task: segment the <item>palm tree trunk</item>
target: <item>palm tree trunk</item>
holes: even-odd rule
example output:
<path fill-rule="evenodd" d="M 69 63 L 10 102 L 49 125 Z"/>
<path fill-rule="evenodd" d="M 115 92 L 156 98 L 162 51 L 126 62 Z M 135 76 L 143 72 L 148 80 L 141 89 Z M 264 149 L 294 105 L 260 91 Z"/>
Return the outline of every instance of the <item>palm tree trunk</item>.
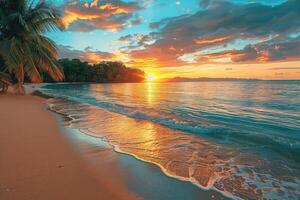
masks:
<path fill-rule="evenodd" d="M 4 94 L 6 91 L 7 93 L 8 88 L 8 84 L 4 84 L 3 89 Z"/>
<path fill-rule="evenodd" d="M 18 94 L 22 94 L 23 95 L 25 94 L 24 81 L 24 69 L 23 65 L 16 71 L 17 79 L 18 81 L 16 90 Z"/>
<path fill-rule="evenodd" d="M 24 95 L 25 93 L 25 89 L 23 84 L 25 84 L 23 82 L 19 81 L 17 85 L 17 93 L 20 94 Z"/>

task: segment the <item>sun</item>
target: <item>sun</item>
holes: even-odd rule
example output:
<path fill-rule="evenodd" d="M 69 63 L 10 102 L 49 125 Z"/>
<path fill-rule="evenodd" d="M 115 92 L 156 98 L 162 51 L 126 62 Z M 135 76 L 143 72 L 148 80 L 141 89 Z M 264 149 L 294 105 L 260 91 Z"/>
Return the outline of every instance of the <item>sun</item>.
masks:
<path fill-rule="evenodd" d="M 147 82 L 152 82 L 156 80 L 156 76 L 152 74 L 146 74 L 146 77 L 145 78 Z"/>

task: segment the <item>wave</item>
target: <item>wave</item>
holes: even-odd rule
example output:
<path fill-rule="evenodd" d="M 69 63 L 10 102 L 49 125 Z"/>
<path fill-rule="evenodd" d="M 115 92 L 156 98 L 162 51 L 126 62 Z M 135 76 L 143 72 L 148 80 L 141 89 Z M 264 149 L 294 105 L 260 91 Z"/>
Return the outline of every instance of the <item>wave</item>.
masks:
<path fill-rule="evenodd" d="M 236 199 L 296 199 L 299 195 L 300 187 L 300 181 L 296 175 L 299 171 L 294 172 L 289 169 L 282 168 L 283 164 L 279 161 L 275 164 L 261 158 L 254 154 L 241 151 L 237 148 L 212 142 L 204 138 L 178 131 L 173 130 L 144 119 L 135 120 L 126 116 L 112 113 L 101 109 L 97 106 L 79 102 L 68 101 L 61 99 L 53 99 L 49 100 L 50 108 L 55 111 L 69 116 L 72 120 L 69 122 L 71 127 L 80 129 L 84 133 L 91 136 L 102 138 L 114 146 L 116 151 L 129 154 L 141 160 L 158 165 L 166 175 L 182 180 L 191 182 L 203 189 L 208 190 L 213 189 L 229 197 Z M 215 131 L 203 131 L 200 129 L 201 133 L 211 134 Z"/>
<path fill-rule="evenodd" d="M 183 118 L 179 118 L 178 115 L 173 115 L 166 112 L 146 108 L 138 109 L 137 108 L 109 102 L 101 101 L 90 96 L 81 95 L 78 97 L 60 93 L 56 93 L 54 94 L 52 90 L 42 89 L 41 92 L 45 93 L 45 94 L 63 98 L 73 101 L 89 105 L 93 105 L 111 112 L 118 113 L 132 118 L 150 121 L 160 124 L 172 129 L 186 132 L 207 137 L 221 143 L 225 144 L 248 145 L 258 145 L 267 150 L 271 150 L 295 162 L 300 162 L 300 142 L 288 136 L 272 135 L 264 134 L 260 132 L 251 131 L 243 130 L 245 131 L 235 130 L 228 128 L 208 125 L 203 123 L 189 121 Z M 239 126 L 241 122 L 235 122 Z"/>

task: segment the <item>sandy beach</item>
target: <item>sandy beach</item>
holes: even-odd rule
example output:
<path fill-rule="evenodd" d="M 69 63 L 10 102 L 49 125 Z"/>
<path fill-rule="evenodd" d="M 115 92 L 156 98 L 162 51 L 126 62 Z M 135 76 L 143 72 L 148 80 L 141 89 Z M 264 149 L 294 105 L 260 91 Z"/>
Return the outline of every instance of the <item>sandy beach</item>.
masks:
<path fill-rule="evenodd" d="M 0 199 L 10 200 L 19 199 L 74 199 L 139 199 L 136 195 L 129 192 L 123 187 L 122 180 L 117 171 L 117 168 L 110 163 L 109 167 L 104 164 L 97 169 L 98 176 L 95 176 L 94 170 L 73 150 L 71 146 L 60 133 L 55 114 L 47 110 L 47 106 L 44 99 L 38 96 L 28 95 L 23 96 L 7 94 L 0 96 L 0 187 Z"/>

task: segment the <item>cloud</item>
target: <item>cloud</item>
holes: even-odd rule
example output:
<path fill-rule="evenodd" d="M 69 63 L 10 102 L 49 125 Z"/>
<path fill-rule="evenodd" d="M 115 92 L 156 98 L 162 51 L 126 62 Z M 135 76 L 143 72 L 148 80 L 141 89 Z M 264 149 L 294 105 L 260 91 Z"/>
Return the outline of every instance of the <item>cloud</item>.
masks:
<path fill-rule="evenodd" d="M 150 24 L 150 27 L 156 31 L 156 41 L 151 44 L 145 44 L 142 49 L 132 49 L 129 53 L 136 64 L 144 65 L 148 65 L 152 64 L 158 67 L 172 67 L 192 64 L 215 63 L 260 63 L 276 61 L 300 60 L 300 38 L 290 38 L 291 34 L 300 32 L 300 0 L 290 0 L 286 2 L 278 5 L 270 6 L 257 3 L 243 4 L 236 4 L 225 1 L 201 1 L 206 5 L 210 5 L 205 9 L 201 10 L 194 14 L 165 19 L 155 23 Z M 228 49 L 230 45 L 238 40 L 240 40 L 246 44 Z M 219 47 L 218 52 L 202 53 L 205 51 L 214 47 Z M 181 59 L 184 57 L 190 57 L 187 59 Z M 149 62 L 150 64 L 144 63 Z"/>
<path fill-rule="evenodd" d="M 130 35 L 127 35 L 123 36 L 118 39 L 119 42 L 128 43 L 130 43 L 132 40 L 133 36 L 129 34 Z"/>
<path fill-rule="evenodd" d="M 99 51 L 95 51 L 90 47 L 86 47 L 84 51 L 80 50 L 76 50 L 69 46 L 59 45 L 58 48 L 59 57 L 62 58 L 76 59 L 80 59 L 86 61 L 90 63 L 98 63 L 104 60 L 110 60 L 114 59 L 115 55 L 111 53 Z"/>
<path fill-rule="evenodd" d="M 241 52 L 245 54 L 236 60 L 233 61 L 237 62 L 250 61 L 264 62 L 277 61 L 284 61 L 299 60 L 300 58 L 300 37 L 295 39 L 285 40 L 283 41 L 273 40 L 260 44 L 247 46 L 247 47 L 239 52 Z"/>
<path fill-rule="evenodd" d="M 133 34 L 131 35 L 127 35 L 123 37 L 122 37 L 118 40 L 126 39 L 130 42 L 134 42 L 132 43 L 137 42 L 141 44 L 139 45 L 145 44 L 143 43 L 148 42 L 152 40 L 153 38 L 153 37 L 150 33 L 149 35 L 137 34 Z"/>
<path fill-rule="evenodd" d="M 229 61 L 227 62 L 242 63 L 262 63 L 280 61 L 292 61 L 300 59 L 300 36 L 299 38 L 291 39 L 287 41 L 282 41 L 282 42 L 275 40 L 271 40 L 261 43 L 253 45 L 247 45 L 244 49 L 240 50 L 232 50 L 217 52 L 218 53 L 200 54 L 198 55 L 197 60 L 200 63 L 204 63 L 217 61 L 221 62 L 223 60 L 224 62 Z"/>
<path fill-rule="evenodd" d="M 69 31 L 78 31 L 82 32 L 87 31 L 91 31 L 97 29 L 109 30 L 114 31 L 120 31 L 125 27 L 139 24 L 141 22 L 137 16 L 134 16 L 134 12 L 141 10 L 143 8 L 136 2 L 124 2 L 120 0 L 94 0 L 90 3 L 86 2 L 82 2 L 78 0 L 65 4 L 64 9 L 64 15 L 63 20 L 65 24 Z"/>
<path fill-rule="evenodd" d="M 229 40 L 235 36 L 233 35 L 224 35 L 226 36 L 216 37 L 211 38 L 199 37 L 199 38 L 194 40 L 194 42 L 198 45 L 204 45 L 215 44 L 219 42 L 223 42 Z"/>
<path fill-rule="evenodd" d="M 127 50 L 136 49 L 140 49 L 144 47 L 146 45 L 148 45 L 154 42 L 157 38 L 155 33 L 151 33 L 147 35 L 143 34 L 131 34 L 120 37 L 117 41 L 128 45 L 123 47 L 120 49 Z"/>
<path fill-rule="evenodd" d="M 79 59 L 87 62 L 93 64 L 98 63 L 102 61 L 118 61 L 122 62 L 126 64 L 130 64 L 131 61 L 129 57 L 126 53 L 124 53 L 119 50 L 117 50 L 112 53 L 95 50 L 91 47 L 87 46 L 84 50 L 80 50 L 74 49 L 70 46 L 58 45 L 58 50 L 59 58 Z"/>

